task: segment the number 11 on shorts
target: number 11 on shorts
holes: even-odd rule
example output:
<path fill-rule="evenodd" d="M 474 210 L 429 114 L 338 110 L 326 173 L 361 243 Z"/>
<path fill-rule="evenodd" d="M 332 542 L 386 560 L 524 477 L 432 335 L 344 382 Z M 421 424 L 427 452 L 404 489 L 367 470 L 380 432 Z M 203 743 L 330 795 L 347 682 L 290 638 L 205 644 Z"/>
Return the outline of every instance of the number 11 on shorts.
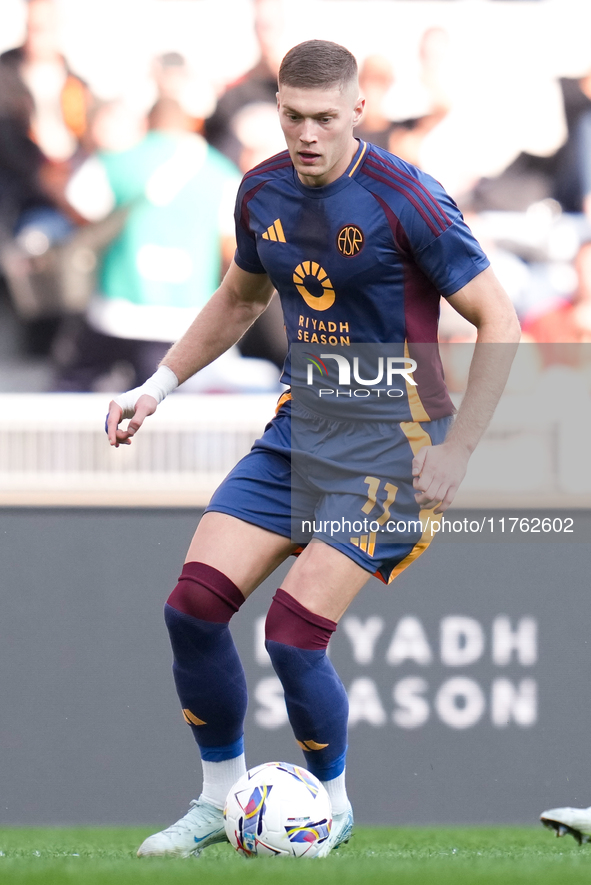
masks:
<path fill-rule="evenodd" d="M 364 481 L 368 487 L 368 493 L 366 502 L 362 508 L 362 512 L 369 515 L 377 503 L 377 498 L 381 483 L 379 478 L 371 476 L 367 476 Z M 383 505 L 383 512 L 381 516 L 375 520 L 382 527 L 391 517 L 390 508 L 394 502 L 398 491 L 398 487 L 387 481 L 384 485 L 387 496 Z"/>

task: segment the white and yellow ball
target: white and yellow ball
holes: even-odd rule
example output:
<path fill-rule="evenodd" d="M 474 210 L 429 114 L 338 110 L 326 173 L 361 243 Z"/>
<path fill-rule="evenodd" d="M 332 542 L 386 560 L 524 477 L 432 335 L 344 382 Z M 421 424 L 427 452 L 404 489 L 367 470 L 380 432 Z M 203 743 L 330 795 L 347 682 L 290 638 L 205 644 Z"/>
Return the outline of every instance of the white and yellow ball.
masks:
<path fill-rule="evenodd" d="M 304 768 L 287 763 L 271 762 L 253 768 L 240 778 L 229 792 L 224 811 L 225 828 L 229 840 L 238 852 L 248 857 L 263 856 L 314 857 L 324 853 L 332 824 L 332 814 L 329 796 L 319 780 Z"/>

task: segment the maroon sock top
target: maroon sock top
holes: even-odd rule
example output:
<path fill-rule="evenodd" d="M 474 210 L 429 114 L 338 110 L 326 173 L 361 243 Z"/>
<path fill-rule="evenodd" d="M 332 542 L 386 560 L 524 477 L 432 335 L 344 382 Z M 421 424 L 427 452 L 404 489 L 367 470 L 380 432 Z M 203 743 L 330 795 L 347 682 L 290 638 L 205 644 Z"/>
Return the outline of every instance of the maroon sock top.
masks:
<path fill-rule="evenodd" d="M 280 587 L 275 595 L 267 616 L 266 625 L 266 638 L 281 643 L 308 650 L 324 650 L 337 627 L 337 623 L 329 619 L 312 612 Z"/>
<path fill-rule="evenodd" d="M 241 591 L 229 578 L 216 568 L 200 562 L 186 562 L 183 567 L 179 582 L 167 601 L 169 605 L 184 613 L 203 620 L 221 623 L 227 623 L 245 600 Z"/>

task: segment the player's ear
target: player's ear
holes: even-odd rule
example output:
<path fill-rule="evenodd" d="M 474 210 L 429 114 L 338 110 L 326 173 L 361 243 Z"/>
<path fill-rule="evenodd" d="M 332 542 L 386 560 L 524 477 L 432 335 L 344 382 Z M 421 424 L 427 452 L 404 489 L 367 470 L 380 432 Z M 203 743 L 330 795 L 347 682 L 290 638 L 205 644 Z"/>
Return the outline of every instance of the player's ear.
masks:
<path fill-rule="evenodd" d="M 353 112 L 353 124 L 354 126 L 358 124 L 362 117 L 365 105 L 365 98 L 360 96 L 357 100 L 354 107 Z"/>

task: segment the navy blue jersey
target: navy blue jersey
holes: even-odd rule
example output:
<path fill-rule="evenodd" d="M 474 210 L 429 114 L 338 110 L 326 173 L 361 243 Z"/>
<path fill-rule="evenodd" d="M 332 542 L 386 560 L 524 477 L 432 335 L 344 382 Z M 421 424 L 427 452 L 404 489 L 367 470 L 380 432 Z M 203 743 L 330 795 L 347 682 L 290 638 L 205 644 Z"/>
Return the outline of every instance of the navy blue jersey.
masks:
<path fill-rule="evenodd" d="M 309 344 L 311 353 L 321 354 L 327 346 L 386 343 L 397 344 L 413 357 L 413 344 L 436 344 L 440 297 L 454 294 L 490 264 L 452 199 L 435 179 L 379 147 L 362 142 L 347 171 L 338 180 L 321 187 L 308 187 L 301 182 L 286 150 L 249 171 L 243 178 L 236 203 L 237 265 L 249 273 L 267 273 L 280 295 L 289 343 Z M 409 391 L 409 396 L 390 404 L 395 420 L 433 420 L 450 414 L 454 411 L 443 381 L 443 374 L 436 347 L 430 347 L 429 366 L 424 359 L 417 360 L 416 387 Z M 291 383 L 291 362 L 288 354 L 282 380 Z"/>

